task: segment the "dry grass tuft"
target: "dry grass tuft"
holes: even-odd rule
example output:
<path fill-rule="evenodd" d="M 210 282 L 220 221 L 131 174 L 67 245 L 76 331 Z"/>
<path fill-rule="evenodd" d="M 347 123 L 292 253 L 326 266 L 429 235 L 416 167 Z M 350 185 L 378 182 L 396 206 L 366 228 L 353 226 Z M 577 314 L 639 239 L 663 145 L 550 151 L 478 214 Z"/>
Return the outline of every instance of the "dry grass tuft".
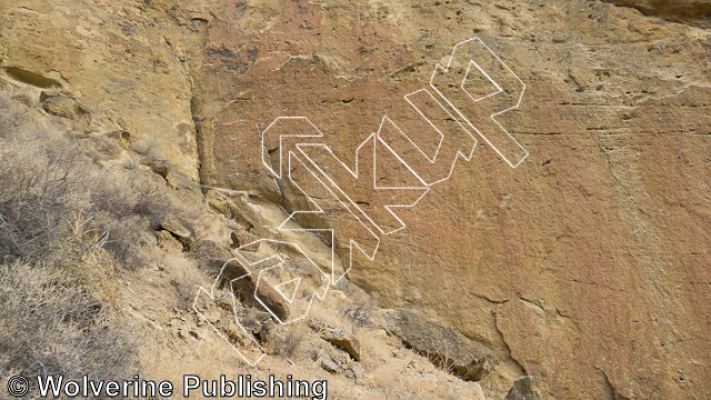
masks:
<path fill-rule="evenodd" d="M 149 230 L 157 228 L 161 219 L 170 212 L 185 214 L 195 220 L 195 215 L 170 193 L 157 175 L 144 171 L 108 170 L 98 162 L 114 152 L 116 144 L 103 139 L 84 139 L 82 144 L 60 125 L 51 122 L 50 118 L 38 119 L 37 111 L 9 99 L 4 95 L 0 95 L 0 192 L 0 259 L 38 261 L 45 261 L 56 245 L 73 236 L 94 240 L 95 244 L 107 250 L 123 265 L 134 269 L 146 264 L 141 251 L 142 244 L 149 241 Z"/>
<path fill-rule="evenodd" d="M 10 371 L 27 376 L 62 374 L 68 379 L 81 377 L 86 374 L 92 379 L 116 379 L 120 377 L 128 378 L 138 371 L 136 342 L 115 324 L 114 314 L 86 290 L 58 272 L 18 262 L 0 265 L 0 370 Z"/>
<path fill-rule="evenodd" d="M 354 291 L 350 294 L 351 298 L 351 301 L 339 309 L 339 313 L 351 321 L 355 328 L 373 327 L 374 317 L 374 312 L 379 309 L 380 303 L 377 294 L 370 295 L 362 291 Z"/>
<path fill-rule="evenodd" d="M 308 333 L 306 327 L 302 325 L 292 326 L 292 328 L 287 330 L 282 341 L 281 342 L 277 353 L 289 359 L 290 359 L 299 354 L 301 350 Z"/>

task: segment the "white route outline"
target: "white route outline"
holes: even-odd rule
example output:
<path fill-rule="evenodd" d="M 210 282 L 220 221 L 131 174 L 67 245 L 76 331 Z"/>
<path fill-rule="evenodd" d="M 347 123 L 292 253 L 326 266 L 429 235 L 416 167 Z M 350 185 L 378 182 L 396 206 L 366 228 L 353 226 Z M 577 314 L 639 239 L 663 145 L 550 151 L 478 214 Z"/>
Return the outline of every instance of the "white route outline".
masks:
<path fill-rule="evenodd" d="M 274 285 L 274 289 L 278 291 L 286 300 L 288 303 L 292 304 L 298 290 L 300 286 L 302 280 L 300 277 L 293 279 L 275 286 Z M 296 282 L 296 287 L 294 288 L 294 292 L 290 297 L 286 294 L 279 288 L 288 284 L 293 283 L 291 282 Z M 329 280 L 330 282 L 330 277 Z"/>
<path fill-rule="evenodd" d="M 232 291 L 232 281 L 230 281 L 230 289 L 229 293 L 232 304 L 232 314 L 236 324 L 250 341 L 258 347 L 262 354 L 256 360 L 252 361 L 238 349 L 225 337 L 220 332 L 197 307 L 201 292 L 206 294 L 210 301 L 214 302 L 215 298 L 214 294 L 215 290 L 215 286 L 219 283 L 219 279 L 225 267 L 230 260 L 228 260 L 223 266 L 217 280 L 211 288 L 209 294 L 203 286 L 199 288 L 192 306 L 192 308 L 209 326 L 221 338 L 248 364 L 252 367 L 255 367 L 257 363 L 263 359 L 267 352 L 256 339 L 251 332 L 247 331 L 240 323 L 237 317 L 234 293 Z M 236 279 L 240 279 L 248 275 L 244 275 Z"/>
<path fill-rule="evenodd" d="M 526 89 L 525 83 L 482 41 L 477 37 L 470 39 L 456 44 L 448 61 L 446 68 L 438 63 L 434 70 L 430 81 L 430 85 L 459 115 L 465 121 L 503 158 L 512 168 L 516 168 L 528 157 L 529 152 L 523 148 L 520 144 L 494 117 L 519 107 L 524 93 Z M 490 117 L 509 137 L 515 143 L 524 151 L 525 155 L 519 162 L 514 165 L 507 159 L 497 147 L 492 144 L 456 106 L 442 93 L 435 87 L 434 82 L 438 69 L 444 73 L 448 72 L 457 50 L 460 45 L 467 43 L 473 41 L 478 41 L 499 61 L 514 78 L 520 82 L 523 87 L 517 103 L 513 107 L 494 113 Z M 500 91 L 476 100 L 471 94 L 462 87 L 466 79 L 466 75 L 460 87 L 475 101 L 479 101 L 499 93 Z M 500 89 L 500 86 L 489 77 L 475 61 L 469 60 L 474 63 L 479 70 L 484 73 L 486 77 Z M 467 72 L 467 76 L 471 64 L 470 62 Z"/>
<path fill-rule="evenodd" d="M 474 60 L 470 60 L 467 70 L 460 86 L 460 87 L 473 101 L 477 102 L 493 96 L 503 92 L 503 89 L 499 86 L 497 82 L 490 77 Z M 483 97 L 476 99 L 468 92 L 464 86 L 465 82 L 466 82 L 470 72 L 472 64 L 495 86 L 498 90 Z"/>
<path fill-rule="evenodd" d="M 228 260 L 228 262 L 235 260 L 241 263 L 244 261 L 251 267 L 256 267 L 262 263 L 275 258 L 279 261 L 276 265 L 260 270 L 255 287 L 254 297 L 280 324 L 285 325 L 301 320 L 307 316 L 315 297 L 322 301 L 324 300 L 330 286 L 331 279 L 327 274 L 323 273 L 316 263 L 307 256 L 296 243 L 267 239 L 261 239 L 241 247 L 238 250 L 261 241 L 266 241 L 294 246 L 318 271 L 322 273 L 322 282 L 327 281 L 326 287 L 324 288 L 323 295 L 320 296 L 314 291 L 309 301 L 309 304 L 305 312 L 298 318 L 287 321 L 282 321 L 265 303 L 259 296 L 258 293 L 262 277 L 267 271 L 276 268 L 286 262 L 278 255 L 270 256 L 252 263 L 248 260 L 238 253 L 238 257 Z M 279 290 L 279 294 L 291 303 L 283 293 Z M 250 274 L 247 274 L 241 277 L 232 280 L 229 282 L 244 278 Z M 290 280 L 281 284 L 284 284 L 295 280 Z"/>
<path fill-rule="evenodd" d="M 317 211 L 295 211 L 276 229 L 279 231 L 327 231 L 331 233 L 332 269 L 332 284 L 334 285 L 338 283 L 352 267 L 353 251 L 354 246 L 371 261 L 374 259 L 380 244 L 380 238 L 368 228 L 358 216 L 349 208 L 347 203 L 340 199 L 337 194 L 322 181 L 320 177 L 311 170 L 294 152 L 289 151 L 289 178 L 293 185 L 297 187 L 317 209 Z M 349 245 L 349 264 L 341 276 L 336 279 L 335 264 L 335 235 L 333 229 L 317 229 L 295 228 L 292 229 L 282 228 L 291 220 L 297 221 L 293 218 L 296 214 L 325 214 L 324 210 L 291 178 L 291 162 L 292 158 L 296 159 L 331 195 L 343 205 L 346 209 L 362 226 L 366 230 L 374 237 L 377 243 L 372 255 L 365 250 L 355 241 L 350 238 Z M 312 162 L 309 158 L 304 155 L 308 159 Z"/>
<path fill-rule="evenodd" d="M 262 162 L 273 175 L 278 179 L 282 179 L 282 167 L 283 155 L 282 136 L 279 137 L 279 169 L 278 173 L 274 171 L 269 161 L 269 152 L 264 143 L 264 136 L 274 124 L 281 120 L 306 120 L 314 129 L 319 134 L 315 135 L 287 135 L 287 137 L 323 137 L 323 134 L 308 118 L 299 116 L 292 117 L 288 116 L 280 116 L 270 123 L 270 124 L 265 130 L 261 132 L 261 136 Z"/>
<path fill-rule="evenodd" d="M 265 356 L 267 352 L 254 337 L 252 333 L 245 329 L 237 318 L 233 282 L 251 275 L 250 271 L 230 280 L 229 294 L 232 305 L 232 314 L 236 324 L 249 339 L 262 353 L 260 357 L 252 361 L 229 341 L 206 317 L 197 307 L 201 293 L 207 294 L 209 301 L 215 301 L 215 292 L 222 280 L 221 278 L 229 262 L 236 261 L 241 264 L 245 263 L 254 269 L 261 263 L 274 259 L 279 261 L 276 265 L 260 270 L 255 287 L 254 297 L 271 316 L 283 326 L 301 320 L 307 316 L 314 301 L 314 297 L 320 300 L 324 300 L 330 286 L 331 280 L 312 259 L 305 254 L 298 244 L 290 242 L 270 239 L 260 239 L 237 248 L 238 251 L 261 242 L 270 242 L 280 244 L 291 245 L 322 274 L 322 282 L 327 282 L 321 296 L 315 291 L 313 292 L 306 311 L 298 318 L 285 322 L 278 318 L 275 314 L 258 296 L 258 292 L 262 276 L 266 271 L 280 266 L 286 262 L 278 255 L 273 255 L 251 262 L 238 253 L 236 257 L 227 260 L 223 265 L 209 292 L 203 286 L 199 288 L 192 306 L 193 310 L 210 326 L 217 335 L 221 338 L 246 362 L 253 368 Z M 279 294 L 292 304 L 293 298 L 289 300 L 282 292 L 278 290 Z M 297 280 L 301 281 L 301 277 L 282 283 L 281 285 Z M 297 286 L 294 296 L 298 290 Z"/>
<path fill-rule="evenodd" d="M 388 235 L 406 228 L 405 224 L 391 209 L 399 206 L 407 208 L 415 206 L 430 189 L 418 174 L 383 140 L 377 134 L 373 133 L 367 137 L 356 150 L 354 170 L 350 168 L 338 158 L 328 146 L 321 144 L 305 143 L 296 145 L 297 149 L 309 160 L 311 164 L 323 174 L 326 178 L 338 191 L 345 198 L 367 219 L 384 235 Z M 352 176 L 356 179 L 360 179 L 359 158 L 359 153 L 362 148 L 368 144 L 372 139 L 373 143 L 373 189 L 388 190 L 423 190 L 423 192 L 413 203 L 403 205 L 395 204 L 383 206 L 401 225 L 401 227 L 392 231 L 386 232 L 352 199 L 348 195 L 314 160 L 309 157 L 303 149 L 303 147 L 321 147 L 331 154 L 334 159 Z M 378 187 L 376 178 L 377 174 L 377 165 L 376 158 L 378 141 L 384 145 L 391 151 L 424 186 L 418 187 Z M 389 118 L 385 115 L 383 122 L 387 119 L 389 122 Z M 371 171 L 364 171 L 365 175 Z"/>
<path fill-rule="evenodd" d="M 438 63 L 435 67 L 429 82 L 430 87 L 461 117 L 456 119 L 426 88 L 408 94 L 403 97 L 441 137 L 433 157 L 428 155 L 386 115 L 382 119 L 377 132 L 370 135 L 356 149 L 354 169 L 349 168 L 326 144 L 312 142 L 296 143 L 295 148 L 307 160 L 306 164 L 294 151 L 288 150 L 289 180 L 303 194 L 316 210 L 294 211 L 278 226 L 277 231 L 331 232 L 331 273 L 322 296 L 313 292 L 306 311 L 298 318 L 287 322 L 281 321 L 259 297 L 258 292 L 263 273 L 286 264 L 279 255 L 270 256 L 252 263 L 241 255 L 226 261 L 209 293 L 205 288 L 200 287 L 192 307 L 224 341 L 253 368 L 267 353 L 253 336 L 238 322 L 232 282 L 249 276 L 250 272 L 230 281 L 230 292 L 235 322 L 263 354 L 258 359 L 252 362 L 228 341 L 196 307 L 201 294 L 205 293 L 211 301 L 215 301 L 214 292 L 228 263 L 234 261 L 254 267 L 263 262 L 274 259 L 279 261 L 276 265 L 260 270 L 255 289 L 254 298 L 281 324 L 287 324 L 306 318 L 315 297 L 323 301 L 331 284 L 336 285 L 352 268 L 354 246 L 372 262 L 378 250 L 381 240 L 350 207 L 354 208 L 383 235 L 388 235 L 406 228 L 406 224 L 394 213 L 393 208 L 409 208 L 415 206 L 430 190 L 433 185 L 449 179 L 460 156 L 469 162 L 478 142 L 462 120 L 489 144 L 512 168 L 516 168 L 530 155 L 496 119 L 497 116 L 519 107 L 526 88 L 525 83 L 487 46 L 477 37 L 455 44 L 446 67 Z M 521 94 L 513 107 L 493 113 L 490 117 L 525 154 L 514 166 L 441 91 L 434 84 L 439 69 L 444 74 L 448 73 L 458 47 L 473 41 L 478 41 L 522 86 Z M 326 150 L 347 172 L 357 180 L 362 172 L 359 168 L 359 151 L 372 140 L 373 150 L 373 190 L 423 190 L 422 194 L 411 204 L 388 204 L 383 206 L 402 226 L 397 229 L 387 232 L 372 219 L 305 151 L 305 147 L 319 147 Z M 292 158 L 302 165 L 352 216 L 376 241 L 371 255 L 353 239 L 349 239 L 349 266 L 336 280 L 335 261 L 335 233 L 333 229 L 286 228 L 287 224 L 298 214 L 325 214 L 324 210 L 291 177 Z M 474 143 L 468 155 L 460 149 L 456 152 L 447 177 L 428 184 L 381 136 L 381 131 L 385 123 L 389 123 L 401 134 L 433 165 L 437 161 L 445 137 L 441 130 L 408 97 L 423 91 L 473 139 Z M 324 138 L 323 133 L 305 116 L 280 116 L 270 123 L 260 136 L 263 165 L 278 179 L 283 179 L 283 137 L 310 138 Z M 415 176 L 422 186 L 407 186 L 401 187 L 377 186 L 377 149 L 379 141 Z M 503 93 L 502 87 L 471 58 L 459 88 L 475 102 Z M 265 144 L 265 135 L 279 121 L 305 120 L 314 130 L 315 134 L 279 135 L 279 171 L 272 168 L 269 152 Z M 473 65 L 499 90 L 480 98 L 474 98 L 464 86 Z M 274 286 L 278 293 L 291 304 L 301 284 L 301 277 Z M 237 251 L 263 241 L 292 245 L 323 274 L 322 282 L 328 275 L 294 243 L 268 239 L 261 239 L 242 246 Z M 290 299 L 278 287 L 296 281 L 297 285 Z M 331 184 L 326 186 L 322 176 Z"/>
<path fill-rule="evenodd" d="M 385 146 L 398 157 L 398 159 L 410 169 L 425 185 L 430 187 L 436 184 L 450 179 L 451 175 L 460 155 L 467 161 L 470 161 L 473 154 L 476 148 L 478 141 L 446 108 L 425 89 L 421 89 L 406 95 L 403 97 L 441 136 L 441 139 L 434 156 L 431 158 L 406 134 L 388 117 L 384 116 L 378 131 L 378 137 Z M 444 139 L 444 135 L 436 125 L 428 118 L 424 114 L 408 97 L 422 91 L 426 92 L 442 109 L 450 117 L 471 137 L 474 142 L 468 156 L 460 150 L 456 152 L 455 158 L 452 163 L 447 177 L 427 184 L 404 160 L 400 158 L 392 147 L 380 137 L 380 133 L 384 124 L 386 119 L 391 123 L 393 127 L 399 131 L 431 164 L 435 164 Z"/>

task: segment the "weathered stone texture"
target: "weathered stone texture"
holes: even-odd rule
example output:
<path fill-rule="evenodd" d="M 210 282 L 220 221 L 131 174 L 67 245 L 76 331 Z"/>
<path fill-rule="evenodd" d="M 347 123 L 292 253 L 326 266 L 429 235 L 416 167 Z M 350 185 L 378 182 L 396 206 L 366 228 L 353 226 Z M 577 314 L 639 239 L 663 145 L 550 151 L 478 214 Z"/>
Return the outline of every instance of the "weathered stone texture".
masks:
<path fill-rule="evenodd" d="M 68 90 L 90 110 L 92 132 L 128 131 L 133 145 L 144 140 L 175 165 L 168 177 L 179 171 L 207 185 L 242 191 L 253 200 L 280 202 L 291 211 L 307 203 L 283 180 L 277 182 L 262 164 L 259 135 L 279 116 L 306 116 L 322 131 L 322 142 L 351 167 L 355 161 L 355 149 L 378 127 L 384 114 L 415 131 L 418 125 L 402 96 L 427 86 L 435 65 L 451 54 L 453 45 L 476 36 L 482 39 L 527 85 L 520 108 L 502 115 L 498 120 L 531 155 L 514 170 L 481 138 L 470 162 L 458 161 L 449 180 L 436 185 L 414 208 L 397 211 L 407 228 L 382 238 L 374 262 L 356 253 L 350 279 L 361 287 L 379 292 L 386 306 L 427 309 L 470 338 L 489 346 L 502 364 L 480 383 L 486 392 L 503 398 L 516 378 L 529 374 L 540 382 L 540 389 L 552 399 L 699 399 L 711 396 L 711 151 L 711 34 L 701 23 L 708 1 L 615 1 L 643 11 L 599 1 L 532 0 L 404 2 L 396 1 L 168 1 L 60 1 L 4 0 L 0 7 L 0 87 L 10 91 L 15 86 Z M 350 228 L 344 208 L 325 197 L 317 200 L 329 210 L 326 220 L 301 222 L 337 229 L 334 249 L 346 255 L 350 237 L 337 231 Z"/>

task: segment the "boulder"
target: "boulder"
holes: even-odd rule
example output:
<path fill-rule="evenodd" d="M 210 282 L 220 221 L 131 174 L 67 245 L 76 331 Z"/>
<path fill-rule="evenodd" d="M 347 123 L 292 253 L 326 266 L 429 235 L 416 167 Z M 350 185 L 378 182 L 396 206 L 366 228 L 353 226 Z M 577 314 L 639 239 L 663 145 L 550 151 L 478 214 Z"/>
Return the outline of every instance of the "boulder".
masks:
<path fill-rule="evenodd" d="M 88 120 L 89 116 L 89 112 L 86 106 L 75 98 L 71 92 L 63 90 L 61 91 L 43 91 L 40 96 L 40 101 L 44 110 L 49 113 L 60 117 L 75 120 Z"/>
<path fill-rule="evenodd" d="M 183 246 L 171 233 L 166 230 L 160 230 L 156 235 L 157 237 L 158 245 L 165 250 L 169 251 L 180 252 L 183 250 Z"/>
<path fill-rule="evenodd" d="M 161 175 L 163 178 L 167 178 L 167 177 L 174 165 L 174 163 L 168 160 L 151 160 L 148 164 L 152 171 L 157 174 Z"/>
<path fill-rule="evenodd" d="M 235 259 L 227 261 L 222 270 L 220 277 L 223 286 L 231 288 L 235 295 L 243 304 L 258 308 L 262 306 L 255 298 L 255 293 L 268 309 L 278 318 L 282 321 L 287 321 L 290 311 L 288 302 L 278 291 L 262 280 L 257 288 L 259 273 L 245 263 L 242 263 Z"/>
<path fill-rule="evenodd" d="M 338 365 L 329 358 L 331 357 L 324 357 L 320 359 L 320 361 L 321 367 L 325 370 L 332 373 L 338 373 L 339 371 Z"/>
<path fill-rule="evenodd" d="M 360 361 L 360 344 L 357 338 L 339 329 L 323 329 L 321 332 L 321 338 L 344 350 L 356 361 Z"/>
<path fill-rule="evenodd" d="M 385 317 L 389 330 L 399 338 L 409 347 L 430 358 L 436 365 L 448 365 L 465 380 L 479 381 L 485 377 L 499 364 L 497 359 L 490 349 L 479 343 L 472 341 L 453 329 L 442 326 L 426 319 L 418 312 L 411 310 L 397 309 L 385 313 Z"/>
<path fill-rule="evenodd" d="M 525 376 L 517 379 L 505 398 L 505 400 L 542 400 L 543 397 L 538 387 L 538 382 L 531 376 Z"/>
<path fill-rule="evenodd" d="M 106 135 L 110 138 L 116 140 L 120 147 L 124 149 L 129 149 L 132 143 L 131 136 L 129 131 L 122 129 L 111 131 Z"/>
<path fill-rule="evenodd" d="M 160 224 L 163 229 L 169 232 L 178 238 L 185 248 L 191 248 L 194 242 L 194 237 L 190 229 L 187 228 L 183 223 L 175 214 L 169 214 L 165 217 L 164 217 Z"/>
<path fill-rule="evenodd" d="M 319 352 L 313 354 L 313 359 L 318 362 L 323 369 L 327 371 L 332 373 L 336 373 L 340 372 L 340 368 L 337 362 L 328 354 L 322 350 L 317 351 Z"/>

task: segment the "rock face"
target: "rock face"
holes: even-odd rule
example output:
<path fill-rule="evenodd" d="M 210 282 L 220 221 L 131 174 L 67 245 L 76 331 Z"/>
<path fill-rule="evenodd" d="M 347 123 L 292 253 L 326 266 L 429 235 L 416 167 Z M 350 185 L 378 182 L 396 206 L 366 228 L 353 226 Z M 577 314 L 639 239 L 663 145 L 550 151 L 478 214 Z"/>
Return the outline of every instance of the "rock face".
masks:
<path fill-rule="evenodd" d="M 350 279 L 361 287 L 380 293 L 385 306 L 429 309 L 465 335 L 486 344 L 502 362 L 481 384 L 486 392 L 502 398 L 516 378 L 530 373 L 552 399 L 649 398 L 693 398 L 711 393 L 711 252 L 711 67 L 711 32 L 703 29 L 709 1 L 616 0 L 611 3 L 581 0 L 465 2 L 299 1 L 206 1 L 157 0 L 142 2 L 4 0 L 0 11 L 0 90 L 65 90 L 90 112 L 89 134 L 127 133 L 132 149 L 175 164 L 167 176 L 168 184 L 185 186 L 177 172 L 210 186 L 238 191 L 255 200 L 278 202 L 290 211 L 322 209 L 324 214 L 298 217 L 305 228 L 335 229 L 333 248 L 346 259 L 353 237 L 364 250 L 378 249 L 372 260 L 354 249 Z M 526 85 L 519 108 L 500 115 L 497 120 L 529 155 L 514 169 L 480 135 L 470 161 L 459 158 L 448 179 L 432 186 L 413 208 L 396 208 L 400 223 L 384 209 L 394 194 L 371 190 L 360 180 L 345 186 L 364 212 L 388 222 L 364 231 L 348 210 L 356 207 L 311 180 L 312 204 L 289 179 L 277 179 L 262 163 L 263 158 L 274 167 L 296 149 L 294 141 L 260 143 L 261 134 L 306 132 L 313 144 L 325 144 L 337 158 L 353 169 L 360 145 L 383 146 L 367 139 L 375 131 L 396 139 L 399 131 L 382 122 L 385 114 L 431 158 L 440 142 L 404 97 L 428 86 L 437 63 L 446 64 L 455 44 L 478 36 Z M 379 147 L 382 186 L 408 186 L 418 190 L 397 195 L 398 201 L 412 203 L 425 190 L 398 158 Z M 445 150 L 472 148 L 449 115 L 440 113 L 434 125 L 447 126 Z M 343 182 L 352 182 L 328 151 L 314 145 L 307 150 Z M 304 116 L 324 135 L 315 139 L 312 127 L 296 120 L 270 125 L 279 117 Z M 413 160 L 421 154 L 402 141 L 397 155 Z M 293 162 L 294 179 L 310 179 L 308 168 Z M 493 87 L 472 68 L 475 88 Z M 437 164 L 430 176 L 447 176 L 449 169 Z M 464 74 L 471 65 L 465 62 L 453 66 Z M 485 115 L 474 122 L 492 125 Z"/>
<path fill-rule="evenodd" d="M 191 113 L 192 85 L 190 73 L 190 53 L 200 47 L 193 44 L 201 41 L 198 26 L 205 24 L 206 14 L 195 13 L 193 19 L 177 22 L 179 11 L 167 12 L 172 5 L 167 4 L 156 12 L 146 5 L 160 2 L 141 2 L 117 3 L 109 1 L 65 1 L 49 2 L 25 0 L 21 1 L 2 1 L 0 8 L 0 79 L 3 86 L 42 89 L 61 89 L 69 91 L 88 108 L 91 114 L 89 133 L 100 134 L 121 130 L 129 131 L 134 142 L 145 141 L 154 155 L 175 162 L 178 170 L 196 179 L 198 175 L 198 162 L 195 129 Z M 66 96 L 52 101 L 50 112 L 75 114 L 75 109 Z"/>
<path fill-rule="evenodd" d="M 540 393 L 537 388 L 537 385 L 534 378 L 530 376 L 526 376 L 516 380 L 504 400 L 542 400 Z"/>
<path fill-rule="evenodd" d="M 389 329 L 407 345 L 415 350 L 428 356 L 436 363 L 446 368 L 450 368 L 467 380 L 479 381 L 486 377 L 496 366 L 498 362 L 496 358 L 490 350 L 481 344 L 472 341 L 450 328 L 443 327 L 424 318 L 419 314 L 410 310 L 399 309 L 387 314 L 386 318 Z"/>
<path fill-rule="evenodd" d="M 605 0 L 618 5 L 635 8 L 647 15 L 654 15 L 673 20 L 677 20 L 697 24 L 708 29 L 711 25 L 709 22 L 709 16 L 711 16 L 711 1 L 707 0 L 677 0 L 673 1 L 665 0 Z"/>

